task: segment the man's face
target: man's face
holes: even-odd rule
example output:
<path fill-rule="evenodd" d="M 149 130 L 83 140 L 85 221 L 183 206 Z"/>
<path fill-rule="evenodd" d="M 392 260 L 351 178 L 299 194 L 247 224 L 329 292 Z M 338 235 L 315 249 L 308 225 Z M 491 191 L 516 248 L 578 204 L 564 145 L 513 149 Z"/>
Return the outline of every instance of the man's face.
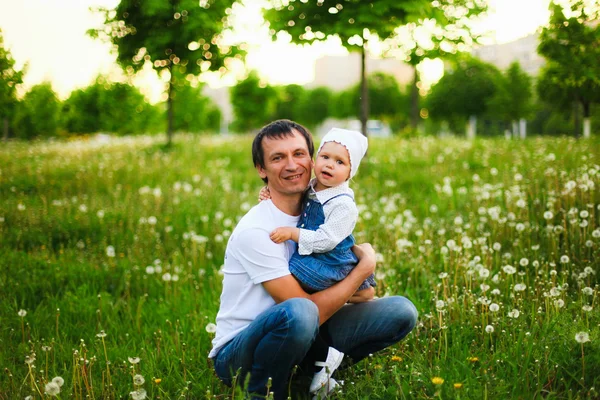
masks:
<path fill-rule="evenodd" d="M 268 184 L 271 194 L 293 195 L 303 192 L 306 188 L 310 179 L 312 162 L 305 139 L 301 134 L 294 130 L 293 136 L 281 138 L 264 138 L 262 141 L 265 167 L 257 166 L 260 177 L 268 179 Z"/>

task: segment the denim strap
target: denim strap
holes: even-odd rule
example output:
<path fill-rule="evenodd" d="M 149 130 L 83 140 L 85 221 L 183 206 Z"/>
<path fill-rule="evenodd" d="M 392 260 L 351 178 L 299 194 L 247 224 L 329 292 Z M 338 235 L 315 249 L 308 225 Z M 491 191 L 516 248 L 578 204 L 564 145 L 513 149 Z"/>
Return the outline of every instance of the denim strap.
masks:
<path fill-rule="evenodd" d="M 346 196 L 351 198 L 354 202 L 354 197 L 347 193 L 343 193 L 332 197 L 322 204 L 323 206 L 329 202 L 330 201 L 334 199 L 342 196 Z"/>

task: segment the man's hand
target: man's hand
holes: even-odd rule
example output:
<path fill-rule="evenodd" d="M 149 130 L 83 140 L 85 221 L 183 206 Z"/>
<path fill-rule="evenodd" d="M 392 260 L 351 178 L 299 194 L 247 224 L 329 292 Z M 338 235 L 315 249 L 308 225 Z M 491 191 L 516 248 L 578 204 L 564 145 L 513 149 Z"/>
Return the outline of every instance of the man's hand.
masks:
<path fill-rule="evenodd" d="M 266 200 L 271 199 L 270 192 L 268 186 L 263 186 L 265 187 L 262 187 L 259 193 L 259 197 L 258 198 L 259 202 L 262 201 Z"/>
<path fill-rule="evenodd" d="M 298 243 L 299 237 L 299 228 L 287 227 L 281 227 L 275 229 L 270 235 L 270 239 L 274 242 L 278 244 L 288 240 L 293 240 Z"/>
<path fill-rule="evenodd" d="M 373 287 L 370 287 L 365 289 L 357 291 L 348 301 L 350 303 L 360 303 L 369 301 L 373 299 L 374 297 L 375 291 Z"/>
<path fill-rule="evenodd" d="M 355 269 L 359 269 L 365 275 L 364 280 L 365 279 L 374 273 L 376 264 L 376 255 L 375 251 L 372 246 L 368 242 L 363 244 L 352 246 L 352 250 L 359 260 L 359 262 Z"/>

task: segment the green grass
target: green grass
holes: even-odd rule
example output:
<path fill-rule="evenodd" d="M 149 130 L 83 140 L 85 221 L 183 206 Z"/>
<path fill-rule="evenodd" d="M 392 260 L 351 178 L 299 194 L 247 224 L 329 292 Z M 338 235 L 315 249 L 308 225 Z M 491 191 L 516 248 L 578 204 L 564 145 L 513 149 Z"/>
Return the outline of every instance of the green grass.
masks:
<path fill-rule="evenodd" d="M 369 154 L 352 185 L 362 212 L 355 233 L 358 240 L 371 242 L 380 254 L 378 296 L 405 294 L 420 309 L 419 325 L 406 340 L 339 374 L 345 383 L 337 399 L 452 398 L 471 399 L 536 398 L 568 399 L 597 398 L 600 382 L 600 315 L 597 302 L 600 247 L 600 142 L 557 138 L 535 138 L 524 141 L 439 139 L 425 138 L 410 140 L 371 140 Z M 205 327 L 215 321 L 221 289 L 220 269 L 226 242 L 237 221 L 255 203 L 261 182 L 251 165 L 249 137 L 179 137 L 172 149 L 162 149 L 161 138 L 118 138 L 109 144 L 81 141 L 30 144 L 9 142 L 0 149 L 0 305 L 0 399 L 45 398 L 44 385 L 58 375 L 65 379 L 59 398 L 87 399 L 128 398 L 134 389 L 133 374 L 143 375 L 148 398 L 242 398 L 218 381 L 207 359 L 212 334 Z M 588 332 L 591 341 L 582 345 L 574 339 L 577 332 Z M 434 376 L 445 380 L 439 386 L 431 382 Z M 513 290 L 518 283 L 526 285 L 523 291 Z M 514 310 L 520 311 L 516 319 L 508 315 Z M 133 366 L 129 357 L 142 359 Z M 32 365 L 24 362 L 35 354 Z"/>

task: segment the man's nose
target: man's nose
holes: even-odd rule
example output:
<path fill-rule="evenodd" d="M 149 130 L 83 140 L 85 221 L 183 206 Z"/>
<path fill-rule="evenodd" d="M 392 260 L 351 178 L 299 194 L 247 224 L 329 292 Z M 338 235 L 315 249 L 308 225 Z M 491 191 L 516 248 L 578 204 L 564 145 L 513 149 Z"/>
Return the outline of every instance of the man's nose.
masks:
<path fill-rule="evenodd" d="M 287 161 L 286 168 L 286 169 L 291 170 L 295 170 L 297 167 L 297 163 L 294 159 L 293 157 L 289 157 Z"/>

